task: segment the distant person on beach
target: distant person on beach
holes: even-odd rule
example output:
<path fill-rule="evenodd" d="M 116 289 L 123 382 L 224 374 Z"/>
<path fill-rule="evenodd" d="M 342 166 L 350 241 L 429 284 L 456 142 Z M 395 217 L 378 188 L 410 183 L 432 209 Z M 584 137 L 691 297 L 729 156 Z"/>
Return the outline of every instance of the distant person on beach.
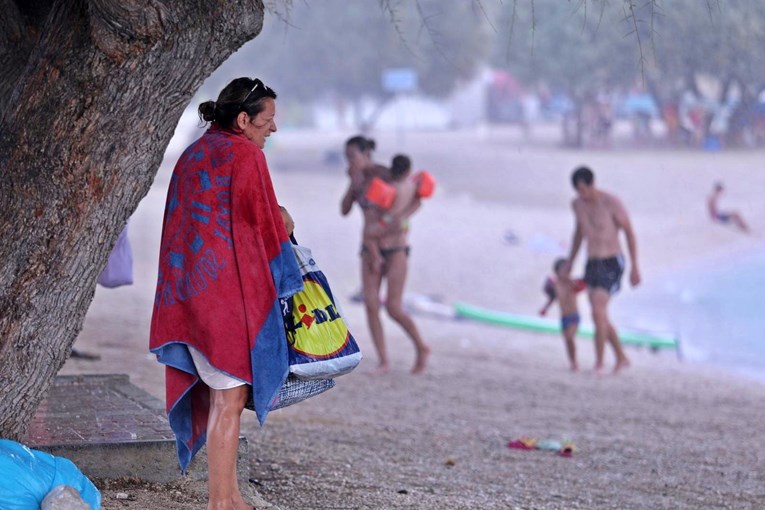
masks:
<path fill-rule="evenodd" d="M 749 227 L 738 211 L 721 211 L 718 207 L 718 203 L 722 194 L 724 193 L 724 185 L 720 182 L 716 182 L 710 195 L 707 202 L 709 213 L 713 221 L 723 224 L 732 224 L 742 231 L 748 233 L 749 231 Z"/>
<path fill-rule="evenodd" d="M 545 316 L 553 302 L 557 299 L 560 308 L 561 322 L 561 329 L 565 344 L 571 371 L 578 372 L 578 364 L 576 358 L 576 352 L 575 339 L 580 321 L 580 317 L 577 304 L 577 294 L 587 287 L 582 279 L 572 280 L 565 272 L 568 262 L 566 258 L 557 258 L 553 266 L 554 278 L 548 277 L 545 282 L 544 290 L 548 300 L 540 311 L 540 315 Z"/>
<path fill-rule="evenodd" d="M 379 248 L 373 253 L 369 246 L 363 244 L 360 251 L 361 264 L 362 291 L 370 332 L 379 360 L 376 373 L 383 374 L 391 370 L 380 315 L 380 293 L 383 277 L 387 283 L 386 309 L 391 318 L 399 324 L 414 343 L 416 351 L 416 360 L 412 370 L 413 375 L 421 373 L 426 369 L 430 348 L 423 340 L 413 319 L 403 308 L 403 296 L 408 267 L 408 259 L 410 248 L 408 244 L 408 218 L 417 208 L 413 202 L 403 206 L 395 213 L 383 218 L 380 209 L 366 198 L 366 191 L 373 178 L 377 177 L 389 183 L 394 182 L 390 169 L 374 163 L 371 158 L 376 142 L 361 136 L 355 136 L 346 141 L 345 152 L 348 163 L 349 186 L 341 202 L 341 212 L 343 216 L 349 214 L 354 203 L 358 203 L 362 211 L 364 220 L 363 237 L 373 234 Z M 383 260 L 380 268 L 376 267 L 378 256 Z M 384 228 L 379 229 L 382 219 Z"/>
<path fill-rule="evenodd" d="M 224 87 L 216 100 L 199 104 L 200 119 L 211 124 L 204 134 L 186 149 L 175 165 L 168 189 L 159 254 L 159 269 L 150 330 L 150 349 L 165 366 L 166 399 L 169 422 L 174 433 L 181 470 L 185 473 L 194 455 L 207 443 L 208 509 L 251 510 L 240 492 L 236 468 L 242 411 L 250 401 L 262 426 L 288 373 L 288 347 L 279 299 L 291 296 L 303 288 L 302 279 L 276 199 L 263 149 L 269 136 L 276 131 L 276 93 L 259 79 L 237 78 Z"/>
<path fill-rule="evenodd" d="M 608 305 L 611 298 L 620 288 L 621 278 L 625 268 L 625 263 L 619 240 L 619 232 L 624 231 L 631 264 L 630 279 L 631 286 L 637 286 L 641 280 L 637 259 L 637 247 L 636 240 L 627 211 L 618 197 L 595 187 L 593 171 L 586 167 L 579 167 L 573 173 L 571 179 L 578 196 L 572 203 L 576 223 L 570 252 L 564 273 L 569 276 L 571 267 L 584 240 L 587 245 L 587 259 L 584 280 L 587 285 L 593 320 L 595 326 L 596 374 L 601 374 L 604 368 L 604 352 L 606 340 L 610 343 L 616 356 L 614 374 L 629 366 L 629 360 L 624 352 L 618 335 L 608 316 Z"/>

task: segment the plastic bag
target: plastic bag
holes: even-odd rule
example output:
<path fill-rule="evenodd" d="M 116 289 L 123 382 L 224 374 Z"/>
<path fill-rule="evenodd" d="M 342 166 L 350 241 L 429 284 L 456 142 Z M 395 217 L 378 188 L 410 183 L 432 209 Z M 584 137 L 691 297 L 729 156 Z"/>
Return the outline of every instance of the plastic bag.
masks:
<path fill-rule="evenodd" d="M 22 444 L 10 440 L 0 439 L 0 510 L 39 510 L 41 503 L 48 493 L 60 485 L 70 486 L 78 491 L 82 499 L 94 510 L 100 510 L 101 494 L 70 460 L 62 457 L 57 457 L 41 451 L 31 449 Z"/>
<path fill-rule="evenodd" d="M 125 285 L 131 285 L 133 282 L 133 260 L 132 249 L 128 237 L 128 228 L 127 224 L 120 234 L 116 243 L 111 252 L 107 263 L 97 281 L 101 285 L 108 288 L 114 288 Z"/>
<path fill-rule="evenodd" d="M 51 490 L 45 497 L 41 503 L 40 510 L 91 510 L 91 506 L 82 499 L 78 491 L 72 487 L 65 485 L 58 485 Z"/>
<path fill-rule="evenodd" d="M 289 374 L 270 406 L 269 410 L 272 411 L 292 405 L 322 393 L 330 389 L 336 385 L 335 381 L 331 379 L 325 379 L 307 380 L 299 379 L 292 374 Z M 250 387 L 248 398 L 244 408 L 255 411 L 252 388 Z"/>
<path fill-rule="evenodd" d="M 355 340 L 351 334 L 334 300 L 326 278 L 313 258 L 310 249 L 303 246 L 293 245 L 293 249 L 303 276 L 304 289 L 287 300 L 283 300 L 285 327 L 289 344 L 289 357 L 290 373 L 301 379 L 323 379 L 336 377 L 347 373 L 354 369 L 362 359 L 362 355 Z"/>

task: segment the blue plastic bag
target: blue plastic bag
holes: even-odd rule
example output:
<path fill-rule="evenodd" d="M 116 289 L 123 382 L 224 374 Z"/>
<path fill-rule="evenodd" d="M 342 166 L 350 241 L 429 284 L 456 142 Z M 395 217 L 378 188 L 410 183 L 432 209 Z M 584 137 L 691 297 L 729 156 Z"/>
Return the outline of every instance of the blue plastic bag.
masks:
<path fill-rule="evenodd" d="M 15 441 L 0 439 L 0 500 L 0 510 L 39 510 L 42 500 L 57 485 L 68 485 L 78 490 L 82 499 L 90 505 L 93 510 L 100 510 L 101 496 L 99 492 L 88 478 L 84 476 L 76 466 L 66 458 L 54 456 L 44 452 L 31 449 Z"/>

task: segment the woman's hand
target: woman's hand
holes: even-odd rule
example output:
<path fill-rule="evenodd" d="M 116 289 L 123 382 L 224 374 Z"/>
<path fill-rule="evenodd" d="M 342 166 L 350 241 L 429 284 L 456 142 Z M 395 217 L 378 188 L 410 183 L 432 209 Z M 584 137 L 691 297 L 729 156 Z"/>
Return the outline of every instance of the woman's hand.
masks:
<path fill-rule="evenodd" d="M 341 213 L 344 217 L 349 214 L 352 208 L 355 199 L 354 197 L 353 188 L 352 184 L 351 184 L 343 197 L 341 201 Z"/>

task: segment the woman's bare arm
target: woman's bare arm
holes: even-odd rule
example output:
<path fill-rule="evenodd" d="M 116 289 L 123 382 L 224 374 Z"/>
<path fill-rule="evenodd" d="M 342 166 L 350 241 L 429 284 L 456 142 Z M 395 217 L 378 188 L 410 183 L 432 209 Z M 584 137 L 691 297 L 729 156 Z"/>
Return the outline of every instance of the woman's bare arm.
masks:
<path fill-rule="evenodd" d="M 354 202 L 354 198 L 353 189 L 352 185 L 349 185 L 348 189 L 343 197 L 341 201 L 341 213 L 344 217 L 349 214 L 352 208 Z"/>

